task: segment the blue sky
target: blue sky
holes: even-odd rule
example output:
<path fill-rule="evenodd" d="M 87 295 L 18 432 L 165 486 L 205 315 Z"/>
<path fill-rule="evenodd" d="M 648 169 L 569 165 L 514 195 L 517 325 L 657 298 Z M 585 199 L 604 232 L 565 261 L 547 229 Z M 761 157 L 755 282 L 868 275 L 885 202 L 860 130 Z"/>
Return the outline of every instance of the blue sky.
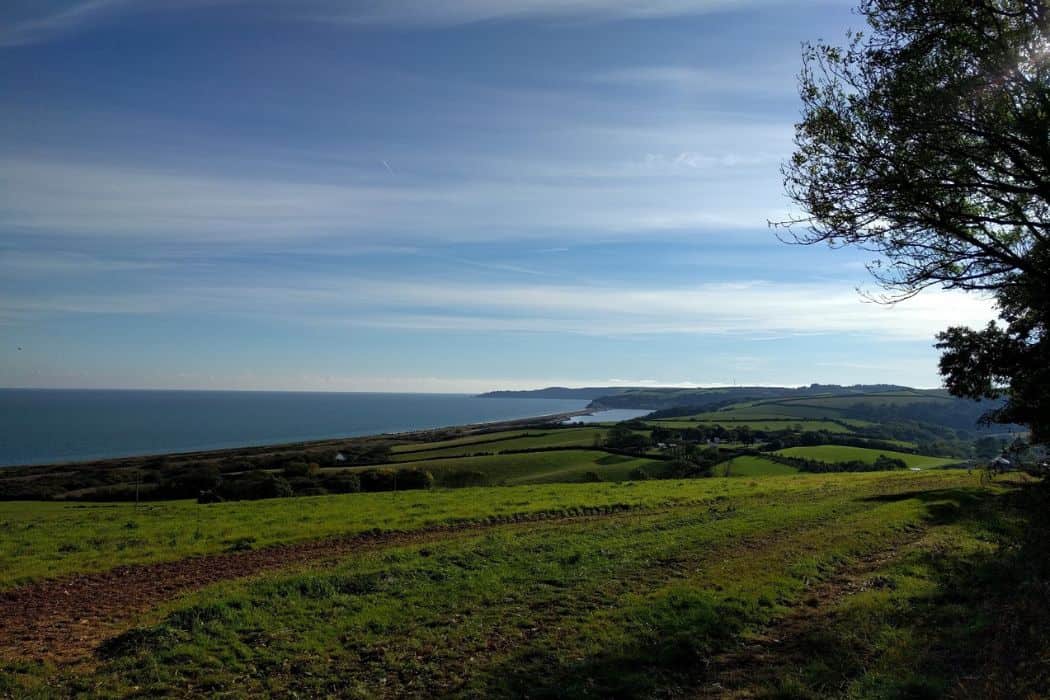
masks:
<path fill-rule="evenodd" d="M 840 38 L 859 22 L 847 2 L 680 0 L 390 0 L 7 0 L 0 11 L 0 386 L 466 391 L 551 385 L 878 382 L 938 385 L 933 334 L 950 323 L 982 323 L 993 316 L 986 300 L 932 290 L 892 309 L 864 302 L 856 287 L 870 287 L 861 252 L 783 246 L 765 224 L 792 211 L 780 188 L 779 164 L 790 154 L 801 41 Z"/>

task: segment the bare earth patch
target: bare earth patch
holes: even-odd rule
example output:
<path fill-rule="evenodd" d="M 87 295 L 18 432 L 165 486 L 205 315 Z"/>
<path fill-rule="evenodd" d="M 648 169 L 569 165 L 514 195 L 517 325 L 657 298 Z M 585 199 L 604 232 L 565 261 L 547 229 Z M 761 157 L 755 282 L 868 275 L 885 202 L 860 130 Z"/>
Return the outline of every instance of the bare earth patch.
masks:
<path fill-rule="evenodd" d="M 128 628 L 139 615 L 175 597 L 222 581 L 233 580 L 304 564 L 316 564 L 379 548 L 424 543 L 459 533 L 464 535 L 497 527 L 546 521 L 571 521 L 620 514 L 629 508 L 618 506 L 585 509 L 585 515 L 568 517 L 542 513 L 491 519 L 488 523 L 466 523 L 431 527 L 411 532 L 368 533 L 344 538 L 332 538 L 247 550 L 200 556 L 153 564 L 117 567 L 103 572 L 45 580 L 0 592 L 0 658 L 67 663 L 85 659 L 106 639 Z"/>

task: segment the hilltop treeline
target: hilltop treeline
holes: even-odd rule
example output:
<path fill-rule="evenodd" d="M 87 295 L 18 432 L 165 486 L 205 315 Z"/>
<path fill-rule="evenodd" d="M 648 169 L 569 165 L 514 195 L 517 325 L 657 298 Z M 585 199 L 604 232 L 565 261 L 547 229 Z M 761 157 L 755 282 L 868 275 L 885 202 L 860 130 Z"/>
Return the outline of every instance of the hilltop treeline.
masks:
<path fill-rule="evenodd" d="M 880 455 L 872 462 L 867 462 L 860 460 L 851 460 L 832 462 L 795 457 L 772 453 L 759 453 L 754 454 L 768 460 L 794 467 L 801 472 L 812 473 L 867 472 L 901 470 L 909 468 L 903 459 Z"/>

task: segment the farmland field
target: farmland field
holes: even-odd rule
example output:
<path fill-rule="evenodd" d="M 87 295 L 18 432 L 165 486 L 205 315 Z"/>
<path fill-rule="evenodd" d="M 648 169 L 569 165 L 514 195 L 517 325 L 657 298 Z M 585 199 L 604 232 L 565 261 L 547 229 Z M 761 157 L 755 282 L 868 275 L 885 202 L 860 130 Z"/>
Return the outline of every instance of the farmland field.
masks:
<path fill-rule="evenodd" d="M 974 617 L 989 601 L 980 590 L 955 601 L 954 624 L 919 614 L 944 582 L 938 560 L 952 571 L 981 562 L 1014 530 L 997 513 L 1017 485 L 982 488 L 977 478 L 958 471 L 588 484 L 349 495 L 202 506 L 180 501 L 137 510 L 131 505 L 3 504 L 0 516 L 5 531 L 0 606 L 0 694 L 123 696 L 278 695 L 364 697 L 441 696 L 628 697 L 676 694 L 719 696 L 730 687 L 745 695 L 794 693 L 891 696 L 921 668 L 926 695 L 984 676 L 960 673 L 959 654 L 970 653 L 977 664 L 980 639 L 996 630 L 996 619 Z M 765 635 L 786 641 L 763 651 L 761 670 L 750 671 L 741 643 Z M 134 563 L 130 569 L 51 583 L 52 577 Z M 790 655 L 802 641 L 820 650 L 813 663 L 799 663 Z M 802 610 L 823 635 L 811 641 L 798 619 Z M 24 599 L 55 590 L 27 615 Z M 863 653 L 865 665 L 843 665 L 847 654 Z M 842 583 L 855 579 L 884 581 L 875 588 Z M 10 588 L 21 578 L 39 579 L 35 588 Z M 868 632 L 862 640 L 846 636 L 859 626 Z M 76 548 L 87 540 L 102 553 Z M 53 635 L 67 625 L 77 633 Z"/>
<path fill-rule="evenodd" d="M 925 468 L 939 467 L 958 462 L 958 459 L 932 457 L 907 453 L 858 447 L 834 445 L 821 445 L 817 446 L 794 447 L 776 451 L 781 455 L 827 462 L 861 461 L 871 464 L 881 455 L 902 460 L 910 467 Z"/>
<path fill-rule="evenodd" d="M 551 481 L 581 481 L 588 472 L 594 472 L 604 480 L 614 481 L 626 479 L 631 470 L 641 467 L 650 470 L 661 470 L 663 462 L 644 458 L 634 458 L 593 450 L 559 450 L 544 452 L 458 457 L 428 460 L 411 465 L 424 467 L 440 481 L 443 474 L 466 471 L 481 472 L 490 484 L 508 484 L 539 483 Z"/>
<path fill-rule="evenodd" d="M 791 466 L 758 456 L 744 455 L 726 461 L 715 467 L 715 474 L 729 476 L 762 476 L 795 474 L 799 471 Z"/>
<path fill-rule="evenodd" d="M 777 421 L 752 419 L 715 420 L 710 418 L 699 421 L 693 425 L 706 426 L 718 425 L 728 429 L 739 428 L 747 426 L 753 430 L 766 430 L 770 431 L 783 430 L 825 430 L 829 432 L 849 432 L 849 428 L 830 421 L 780 420 Z"/>
<path fill-rule="evenodd" d="M 500 433 L 478 436 L 472 440 L 463 440 L 421 445 L 401 446 L 394 448 L 394 461 L 411 461 L 485 453 L 495 453 L 511 450 L 540 449 L 554 447 L 590 447 L 607 433 L 606 429 L 589 427 L 554 430 L 547 432 L 535 431 L 531 432 Z"/>
<path fill-rule="evenodd" d="M 940 697 L 950 690 L 966 697 L 1024 697 L 1050 675 L 1037 669 L 1003 681 L 988 640 L 1044 659 L 1050 615 L 1035 601 L 1045 577 L 1024 568 L 1046 559 L 1024 535 L 1047 508 L 1025 476 L 992 484 L 962 470 L 935 469 L 958 459 L 833 444 L 788 447 L 813 440 L 799 431 L 827 430 L 827 442 L 861 443 L 883 434 L 882 447 L 919 445 L 931 454 L 965 454 L 973 447 L 942 429 L 844 419 L 839 408 L 780 400 L 743 403 L 714 412 L 647 422 L 662 434 L 621 426 L 536 424 L 472 427 L 299 445 L 98 465 L 40 467 L 0 480 L 12 498 L 39 492 L 52 501 L 0 501 L 0 697 L 573 697 Z M 808 474 L 739 443 L 711 444 L 676 429 L 714 426 L 781 431 L 778 454 L 827 462 L 832 471 L 887 455 L 925 471 Z M 138 497 L 139 480 L 148 477 L 150 503 L 63 500 Z"/>
<path fill-rule="evenodd" d="M 476 435 L 470 435 L 462 437 L 430 442 L 411 442 L 393 446 L 392 451 L 396 453 L 426 450 L 434 450 L 451 447 L 456 447 L 483 442 L 488 442 L 522 437 L 530 434 L 529 431 L 514 430 L 512 431 L 501 431 Z"/>

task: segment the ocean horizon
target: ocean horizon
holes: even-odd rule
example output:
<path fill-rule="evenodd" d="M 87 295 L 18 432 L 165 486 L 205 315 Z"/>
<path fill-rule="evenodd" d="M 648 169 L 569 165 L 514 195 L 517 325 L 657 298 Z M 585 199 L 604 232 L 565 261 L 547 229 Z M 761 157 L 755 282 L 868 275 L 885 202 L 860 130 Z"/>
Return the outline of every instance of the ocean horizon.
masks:
<path fill-rule="evenodd" d="M 54 463 L 256 446 L 410 431 L 537 417 L 585 409 L 588 401 L 571 399 L 481 398 L 472 394 L 202 390 L 78 389 L 0 389 L 0 467 Z"/>

